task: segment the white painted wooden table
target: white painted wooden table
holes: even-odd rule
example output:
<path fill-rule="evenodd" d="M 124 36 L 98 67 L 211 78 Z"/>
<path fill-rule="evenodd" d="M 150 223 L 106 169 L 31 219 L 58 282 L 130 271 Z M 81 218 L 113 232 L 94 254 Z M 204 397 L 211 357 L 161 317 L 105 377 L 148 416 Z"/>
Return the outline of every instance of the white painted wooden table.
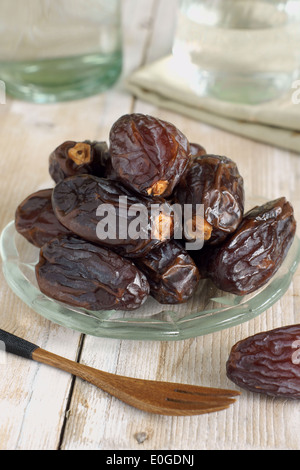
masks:
<path fill-rule="evenodd" d="M 300 403 L 280 399 L 276 400 L 244 392 L 235 405 L 225 411 L 196 417 L 168 417 L 149 415 L 129 407 L 90 385 L 63 372 L 9 354 L 6 364 L 0 364 L 0 450 L 125 450 L 280 449 L 300 449 Z M 298 221 L 300 213 L 298 200 L 300 177 L 300 156 L 275 148 L 242 138 L 150 105 L 135 99 L 124 91 L 121 80 L 118 86 L 101 95 L 75 102 L 41 106 L 8 99 L 6 105 L 0 105 L 0 171 L 1 229 L 13 218 L 16 206 L 29 194 L 49 181 L 47 162 L 50 151 L 60 143 L 68 139 L 106 139 L 111 125 L 122 114 L 129 112 L 149 113 L 173 122 L 193 141 L 201 142 L 211 152 L 230 156 L 236 161 L 244 178 L 247 194 L 258 194 L 270 199 L 284 195 L 294 204 Z M 31 310 L 10 291 L 2 275 L 0 284 L 1 316 L 0 327 L 25 338 L 52 352 L 110 372 L 145 378 L 193 383 L 201 385 L 229 388 L 233 386 L 226 377 L 225 365 L 231 346 L 238 340 L 254 333 L 286 324 L 300 322 L 300 279 L 298 270 L 288 291 L 280 301 L 258 317 L 244 324 L 219 332 L 179 342 L 160 342 L 105 339 L 89 336 L 82 338 L 80 333 L 55 325 Z M 132 69 L 163 56 L 170 51 L 174 22 L 175 0 L 124 0 L 125 77 Z"/>

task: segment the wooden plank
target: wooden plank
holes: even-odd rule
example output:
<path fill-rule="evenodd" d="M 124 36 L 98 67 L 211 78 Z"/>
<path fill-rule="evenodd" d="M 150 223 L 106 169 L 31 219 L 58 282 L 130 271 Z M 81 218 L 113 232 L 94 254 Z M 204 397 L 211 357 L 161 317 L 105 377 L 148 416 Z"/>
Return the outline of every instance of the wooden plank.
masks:
<path fill-rule="evenodd" d="M 53 371 L 46 372 L 46 368 L 20 358 L 8 356 L 7 363 L 1 365 L 0 400 L 0 449 L 56 448 L 63 420 L 64 404 L 70 385 L 70 377 Z M 47 168 L 48 151 L 47 146 L 52 136 L 52 146 L 55 141 L 55 130 L 50 126 L 52 108 L 45 109 L 7 99 L 7 104 L 1 107 L 1 119 L 0 138 L 2 150 L 1 167 L 1 230 L 14 216 L 15 210 L 19 202 L 45 182 L 49 183 Z M 28 308 L 7 286 L 1 272 L 1 328 L 6 329 L 46 348 L 53 348 L 72 358 L 76 357 L 79 333 L 55 326 Z M 57 386 L 49 385 L 50 397 L 46 393 L 47 381 Z M 46 421 L 51 417 L 51 427 L 45 426 Z"/>

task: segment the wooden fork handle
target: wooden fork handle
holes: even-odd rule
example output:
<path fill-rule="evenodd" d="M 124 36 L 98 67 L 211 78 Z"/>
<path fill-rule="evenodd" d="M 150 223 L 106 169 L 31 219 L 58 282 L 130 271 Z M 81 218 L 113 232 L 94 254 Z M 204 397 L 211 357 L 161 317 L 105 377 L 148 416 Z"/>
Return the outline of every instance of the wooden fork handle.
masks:
<path fill-rule="evenodd" d="M 38 346 L 10 333 L 0 329 L 0 340 L 2 343 L 3 349 L 8 352 L 28 359 L 33 359 L 33 352 L 40 347 Z"/>
<path fill-rule="evenodd" d="M 103 371 L 99 371 L 90 367 L 47 351 L 32 343 L 10 333 L 0 329 L 0 349 L 2 340 L 5 351 L 19 356 L 52 366 L 70 373 L 77 376 L 98 386 L 102 385 L 101 388 L 106 389 L 105 385 L 107 381 L 107 378 L 113 375 Z"/>
<path fill-rule="evenodd" d="M 114 394 L 115 392 L 114 380 L 116 380 L 113 375 L 107 372 L 97 370 L 93 368 L 55 354 L 51 352 L 47 351 L 32 343 L 8 332 L 0 329 L 0 349 L 2 341 L 2 348 L 7 352 L 51 366 L 72 374 L 101 388 L 109 393 Z"/>

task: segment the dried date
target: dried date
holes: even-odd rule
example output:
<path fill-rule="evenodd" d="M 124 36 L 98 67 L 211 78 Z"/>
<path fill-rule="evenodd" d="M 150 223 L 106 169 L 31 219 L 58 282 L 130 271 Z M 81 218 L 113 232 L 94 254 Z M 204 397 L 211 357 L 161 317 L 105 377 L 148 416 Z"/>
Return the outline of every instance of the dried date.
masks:
<path fill-rule="evenodd" d="M 51 200 L 53 189 L 51 188 L 38 191 L 28 196 L 17 208 L 15 214 L 15 225 L 17 232 L 26 238 L 29 242 L 35 246 L 40 247 L 45 243 L 49 241 L 53 238 L 62 234 L 70 233 L 70 231 L 60 223 L 54 213 Z"/>
<path fill-rule="evenodd" d="M 184 234 L 186 239 L 191 239 L 196 236 L 204 238 L 204 242 L 212 244 L 217 244 L 223 241 L 227 236 L 235 231 L 243 216 L 244 208 L 244 188 L 243 179 L 240 174 L 236 164 L 230 159 L 226 157 L 214 155 L 203 155 L 192 158 L 187 170 L 181 179 L 175 190 L 175 200 L 182 205 L 191 205 L 192 209 L 191 219 L 186 221 L 184 229 Z M 197 220 L 196 213 L 197 205 L 204 205 L 204 223 L 197 224 Z"/>
<path fill-rule="evenodd" d="M 143 256 L 151 249 L 160 245 L 172 237 L 174 229 L 174 218 L 170 205 L 160 198 L 144 198 L 132 193 L 119 183 L 90 175 L 78 175 L 65 179 L 54 188 L 52 202 L 55 213 L 60 222 L 76 235 L 94 243 L 107 246 L 124 256 L 133 257 Z M 154 212 L 152 204 L 163 207 L 161 211 Z"/>
<path fill-rule="evenodd" d="M 91 141 L 87 140 L 82 142 L 67 141 L 58 146 L 49 156 L 49 172 L 54 181 L 57 183 L 70 176 L 78 174 L 93 174 L 100 177 L 106 176 L 106 166 L 109 160 L 109 154 L 106 142 Z"/>
<path fill-rule="evenodd" d="M 238 295 L 246 295 L 265 285 L 277 271 L 284 260 L 293 241 L 296 229 L 296 223 L 291 204 L 283 197 L 253 208 L 244 217 L 236 232 L 232 235 L 219 247 L 210 247 L 199 251 L 197 265 L 213 282 L 219 289 Z"/>
<path fill-rule="evenodd" d="M 160 247 L 150 251 L 144 258 L 135 259 L 135 263 L 146 276 L 150 286 L 150 294 L 158 301 L 163 304 L 180 304 L 189 300 L 195 291 L 200 278 L 198 270 L 193 260 L 189 255 L 177 241 L 173 240 L 165 244 Z"/>
<path fill-rule="evenodd" d="M 36 276 L 40 291 L 51 298 L 69 305 L 94 311 L 106 309 L 123 310 L 133 310 L 139 308 L 145 301 L 149 294 L 149 285 L 145 277 L 132 262 L 105 248 L 93 244 L 72 236 L 62 236 L 52 240 L 41 248 L 39 261 L 36 267 Z"/>
<path fill-rule="evenodd" d="M 189 159 L 189 142 L 182 132 L 177 129 L 173 124 L 144 114 L 135 113 L 122 116 L 115 122 L 111 129 L 109 138 L 112 167 L 116 175 L 123 184 L 143 195 L 169 197 L 187 167 Z"/>
<path fill-rule="evenodd" d="M 205 148 L 201 145 L 197 143 L 190 143 L 190 155 L 192 158 L 197 157 L 199 157 L 207 154 L 207 152 Z"/>
<path fill-rule="evenodd" d="M 240 387 L 250 391 L 277 397 L 296 399 L 300 399 L 300 324 L 287 326 L 256 334 L 240 341 L 232 347 L 226 366 L 227 374 L 228 378 Z"/>

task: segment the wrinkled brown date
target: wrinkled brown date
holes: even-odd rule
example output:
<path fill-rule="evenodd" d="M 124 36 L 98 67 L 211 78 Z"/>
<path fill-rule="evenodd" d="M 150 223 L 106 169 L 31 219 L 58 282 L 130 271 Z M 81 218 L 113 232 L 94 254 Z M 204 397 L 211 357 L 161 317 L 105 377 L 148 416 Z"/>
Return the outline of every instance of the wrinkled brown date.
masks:
<path fill-rule="evenodd" d="M 103 247 L 97 246 L 78 238 L 70 236 L 63 236 L 52 240 L 41 248 L 39 262 L 36 266 L 36 277 L 40 290 L 49 297 L 69 305 L 95 311 L 104 309 L 127 310 L 132 310 L 141 306 L 149 295 L 149 286 L 145 276 L 135 266 L 132 262 Z"/>
<path fill-rule="evenodd" d="M 146 115 L 135 113 L 122 116 L 113 125 L 110 132 L 110 151 L 113 170 L 122 183 L 141 194 L 146 195 L 169 197 L 186 168 L 189 160 L 189 143 L 186 137 L 171 123 Z"/>
<path fill-rule="evenodd" d="M 234 345 L 230 353 L 226 366 L 227 374 L 228 378 L 240 387 L 250 391 L 265 394 L 271 396 L 294 399 L 300 399 L 300 325 L 294 325 L 286 326 L 265 332 L 259 333 L 240 341 Z"/>
<path fill-rule="evenodd" d="M 199 272 L 194 262 L 187 252 L 182 247 L 178 242 L 173 240 L 156 249 L 152 250 L 143 258 L 136 259 L 135 263 L 146 276 L 150 286 L 150 294 L 159 302 L 165 304 L 180 304 L 186 302 L 194 293 L 199 281 Z"/>
<path fill-rule="evenodd" d="M 17 232 L 26 238 L 29 242 L 38 247 L 49 241 L 53 238 L 62 234 L 70 233 L 70 231 L 60 223 L 54 213 L 51 201 L 53 189 L 40 190 L 30 195 L 17 207 L 15 215 L 15 225 Z"/>
<path fill-rule="evenodd" d="M 184 232 L 185 238 L 192 238 L 193 233 L 198 237 L 203 236 L 205 242 L 212 244 L 216 244 L 222 242 L 229 234 L 234 232 L 239 224 L 242 218 L 244 210 L 244 187 L 242 178 L 235 163 L 230 159 L 226 157 L 213 155 L 203 155 L 192 158 L 188 168 L 175 189 L 175 199 L 180 205 L 189 204 L 193 207 L 192 220 L 187 220 Z M 198 226 L 196 216 L 195 218 L 197 204 L 204 204 L 204 225 L 202 221 Z"/>
<path fill-rule="evenodd" d="M 205 271 L 207 275 L 219 289 L 238 295 L 246 295 L 258 289 L 267 283 L 277 271 L 285 258 L 294 238 L 296 227 L 292 205 L 283 197 L 251 209 L 244 217 L 236 232 L 227 239 L 221 246 L 217 247 L 200 250 L 198 260 L 199 269 Z"/>
<path fill-rule="evenodd" d="M 49 160 L 49 172 L 54 181 L 57 183 L 70 176 L 78 174 L 93 174 L 100 177 L 105 176 L 105 167 L 109 158 L 108 148 L 106 142 L 92 142 L 88 140 L 81 142 L 67 141 L 58 146 L 50 155 Z"/>
<path fill-rule="evenodd" d="M 207 154 L 207 152 L 205 148 L 201 145 L 197 143 L 190 143 L 190 155 L 192 158 L 195 157 L 199 157 Z"/>
<path fill-rule="evenodd" d="M 174 230 L 173 217 L 170 205 L 160 198 L 145 198 L 134 195 L 119 183 L 96 177 L 92 175 L 78 175 L 65 179 L 54 188 L 52 202 L 55 213 L 60 222 L 76 235 L 94 243 L 108 246 L 124 256 L 132 257 L 143 256 L 151 249 L 163 243 L 171 238 Z M 135 221 L 139 219 L 139 208 L 143 209 L 140 226 L 140 230 L 136 229 L 137 236 L 132 236 L 135 225 Z M 156 213 L 150 210 L 153 203 L 158 205 L 163 204 L 164 211 Z"/>

